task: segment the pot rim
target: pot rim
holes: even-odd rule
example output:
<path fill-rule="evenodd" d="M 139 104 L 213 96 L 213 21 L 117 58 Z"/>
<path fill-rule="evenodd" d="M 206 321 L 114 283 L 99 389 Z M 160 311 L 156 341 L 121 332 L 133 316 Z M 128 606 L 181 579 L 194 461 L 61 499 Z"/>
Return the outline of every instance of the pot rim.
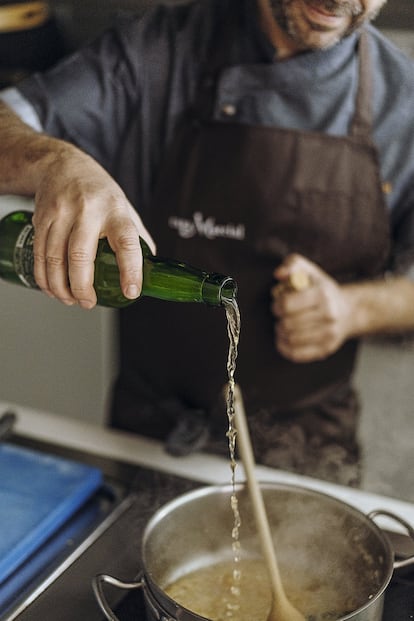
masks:
<path fill-rule="evenodd" d="M 372 597 L 361 606 L 345 616 L 341 616 L 337 621 L 345 621 L 353 619 L 368 608 L 372 606 L 382 597 L 391 580 L 394 570 L 394 552 L 387 536 L 371 518 L 355 507 L 330 494 L 304 486 L 284 483 L 265 481 L 259 481 L 260 489 L 291 491 L 317 498 L 325 499 L 364 522 L 374 533 L 382 544 L 384 551 L 384 577 L 381 585 Z M 147 567 L 146 551 L 148 539 L 153 529 L 169 514 L 179 507 L 198 498 L 219 493 L 231 495 L 233 488 L 232 484 L 206 485 L 184 493 L 166 503 L 156 511 L 146 524 L 142 539 L 142 570 L 145 581 L 146 588 L 157 601 L 157 592 L 158 590 L 175 611 L 180 619 L 188 617 L 197 621 L 212 621 L 199 615 L 193 611 L 179 604 L 166 593 L 163 588 L 151 577 L 151 573 Z M 246 481 L 236 482 L 236 493 L 248 487 Z"/>
<path fill-rule="evenodd" d="M 367 515 L 354 506 L 338 498 L 327 493 L 309 487 L 293 484 L 268 481 L 258 481 L 261 489 L 294 491 L 318 498 L 326 499 L 351 513 L 366 522 L 369 527 L 373 529 L 378 536 L 382 541 L 390 558 L 393 559 L 394 553 L 390 541 L 381 528 Z M 143 550 L 143 561 L 144 559 L 146 542 L 152 531 L 161 520 L 180 506 L 186 503 L 201 497 L 211 495 L 216 493 L 229 494 L 233 493 L 233 486 L 230 484 L 226 484 L 208 485 L 202 486 L 181 494 L 163 505 L 156 511 L 148 521 L 145 527 L 142 538 Z M 247 488 L 247 482 L 242 481 L 237 483 L 235 487 L 236 493 Z"/>

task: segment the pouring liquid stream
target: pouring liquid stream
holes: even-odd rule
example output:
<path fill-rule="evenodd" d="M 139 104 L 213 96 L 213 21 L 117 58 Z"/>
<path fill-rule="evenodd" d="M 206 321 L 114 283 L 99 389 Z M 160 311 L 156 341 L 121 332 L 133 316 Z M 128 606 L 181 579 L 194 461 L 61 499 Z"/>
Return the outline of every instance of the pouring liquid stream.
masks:
<path fill-rule="evenodd" d="M 226 407 L 228 422 L 227 439 L 228 437 L 232 487 L 231 502 L 231 507 L 233 514 L 232 543 L 233 557 L 233 565 L 232 580 L 230 588 L 230 597 L 226 604 L 226 618 L 236 620 L 240 609 L 240 586 L 242 576 L 240 566 L 241 557 L 240 552 L 240 532 L 241 520 L 238 499 L 236 491 L 236 440 L 237 432 L 235 426 L 235 377 L 236 363 L 240 330 L 240 315 L 236 299 L 232 298 L 224 300 L 224 304 L 227 321 L 227 328 L 229 340 L 229 347 L 227 364 L 228 384 L 226 394 Z"/>

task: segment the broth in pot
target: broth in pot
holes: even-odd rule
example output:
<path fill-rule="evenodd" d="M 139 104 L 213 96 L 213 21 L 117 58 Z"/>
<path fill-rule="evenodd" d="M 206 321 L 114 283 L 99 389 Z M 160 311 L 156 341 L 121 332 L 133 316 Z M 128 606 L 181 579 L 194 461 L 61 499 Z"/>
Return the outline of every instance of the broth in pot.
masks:
<path fill-rule="evenodd" d="M 261 559 L 245 559 L 240 562 L 241 576 L 239 610 L 233 618 L 228 615 L 228 602 L 234 564 L 230 560 L 190 572 L 167 586 L 164 591 L 180 605 L 211 621 L 229 621 L 230 617 L 237 621 L 266 621 L 271 607 L 271 591 L 266 566 Z M 367 596 L 362 583 L 360 592 L 348 593 L 343 592 L 340 577 L 333 576 L 331 581 L 323 583 L 310 577 L 307 583 L 298 585 L 294 575 L 289 576 L 285 574 L 284 584 L 289 598 L 296 607 L 304 613 L 307 621 L 334 621 L 355 610 Z"/>

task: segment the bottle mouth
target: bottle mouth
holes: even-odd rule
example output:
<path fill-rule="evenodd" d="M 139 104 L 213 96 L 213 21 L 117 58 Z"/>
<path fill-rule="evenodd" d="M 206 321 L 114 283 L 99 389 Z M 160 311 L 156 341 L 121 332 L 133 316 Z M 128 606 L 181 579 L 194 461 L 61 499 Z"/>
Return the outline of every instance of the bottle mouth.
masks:
<path fill-rule="evenodd" d="M 203 283 L 203 298 L 206 303 L 216 306 L 224 305 L 226 302 L 230 302 L 236 298 L 237 290 L 237 284 L 233 278 L 216 273 L 209 273 Z"/>
<path fill-rule="evenodd" d="M 220 289 L 220 296 L 222 305 L 225 301 L 230 301 L 235 299 L 237 294 L 237 282 L 230 277 L 226 277 L 226 279 L 224 280 Z"/>

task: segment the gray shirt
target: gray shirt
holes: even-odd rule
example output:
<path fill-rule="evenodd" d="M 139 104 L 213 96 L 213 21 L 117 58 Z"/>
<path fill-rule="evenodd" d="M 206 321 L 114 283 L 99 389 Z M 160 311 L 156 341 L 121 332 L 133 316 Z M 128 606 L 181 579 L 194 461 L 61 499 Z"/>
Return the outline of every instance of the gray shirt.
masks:
<path fill-rule="evenodd" d="M 348 131 L 354 111 L 358 79 L 357 34 L 353 34 L 329 50 L 305 52 L 283 61 L 274 61 L 274 50 L 259 28 L 255 0 L 194 0 L 181 5 L 158 6 L 148 11 L 145 16 L 120 23 L 92 44 L 71 56 L 47 73 L 34 75 L 20 84 L 18 90 L 44 131 L 71 141 L 95 157 L 118 180 L 137 209 L 145 218 L 162 157 L 179 121 L 192 105 L 210 48 L 210 42 L 217 26 L 230 16 L 237 34 L 222 65 L 217 85 L 214 118 L 234 121 L 345 135 Z M 374 28 L 369 26 L 374 91 L 373 102 L 373 139 L 378 148 L 382 178 L 392 189 L 387 198 L 391 221 L 395 255 L 393 269 L 406 271 L 414 261 L 414 64 Z"/>

